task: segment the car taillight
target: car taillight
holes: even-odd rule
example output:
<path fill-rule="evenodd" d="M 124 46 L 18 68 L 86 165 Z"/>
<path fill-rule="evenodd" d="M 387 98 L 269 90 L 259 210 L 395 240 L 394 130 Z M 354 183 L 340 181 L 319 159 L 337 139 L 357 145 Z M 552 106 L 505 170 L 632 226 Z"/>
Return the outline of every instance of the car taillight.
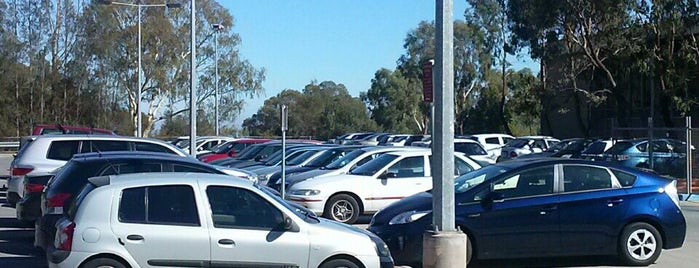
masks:
<path fill-rule="evenodd" d="M 25 194 L 28 193 L 34 193 L 44 191 L 42 190 L 46 187 L 44 185 L 40 184 L 35 184 L 29 183 L 25 185 Z"/>
<path fill-rule="evenodd" d="M 64 227 L 56 237 L 55 245 L 58 249 L 66 251 L 71 251 L 72 247 L 72 243 L 75 226 L 75 222 L 70 222 L 69 224 Z"/>
<path fill-rule="evenodd" d="M 33 170 L 33 168 L 25 168 L 13 167 L 11 171 L 11 175 L 14 176 L 23 176 L 27 174 Z"/>
<path fill-rule="evenodd" d="M 46 203 L 47 212 L 51 214 L 62 214 L 63 212 L 63 206 L 65 202 L 71 195 L 67 193 L 59 193 L 49 198 L 47 198 Z"/>
<path fill-rule="evenodd" d="M 510 157 L 517 157 L 517 153 L 513 151 L 511 152 L 510 153 Z"/>
<path fill-rule="evenodd" d="M 678 181 L 674 180 L 672 182 L 667 185 L 663 188 L 659 189 L 660 192 L 663 193 L 662 192 L 666 193 L 677 206 L 679 208 L 680 206 L 679 201 L 679 196 L 678 191 L 676 186 Z"/>

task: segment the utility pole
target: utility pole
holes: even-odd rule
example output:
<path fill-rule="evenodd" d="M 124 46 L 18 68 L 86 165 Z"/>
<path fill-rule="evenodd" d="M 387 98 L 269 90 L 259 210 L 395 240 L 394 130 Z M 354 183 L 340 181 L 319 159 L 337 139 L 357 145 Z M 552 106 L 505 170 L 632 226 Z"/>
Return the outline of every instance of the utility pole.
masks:
<path fill-rule="evenodd" d="M 196 127 L 197 121 L 196 117 L 197 109 L 196 100 L 197 96 L 196 92 L 197 86 L 196 61 L 196 0 L 192 0 L 191 4 L 190 17 L 191 30 L 190 31 L 191 36 L 190 41 L 190 51 L 191 55 L 190 60 L 190 130 L 190 155 L 196 156 Z"/>
<path fill-rule="evenodd" d="M 436 0 L 436 35 L 435 62 L 434 121 L 434 127 L 432 135 L 432 163 L 436 164 L 433 168 L 432 178 L 433 182 L 433 229 L 426 232 L 423 237 L 423 268 L 443 268 L 466 267 L 467 263 L 467 236 L 455 227 L 454 176 L 454 125 L 453 86 L 454 82 L 453 65 L 453 20 L 452 16 L 453 0 Z"/>
<path fill-rule="evenodd" d="M 214 82 L 215 90 L 214 94 L 215 110 L 215 135 L 219 137 L 219 100 L 218 96 L 219 92 L 219 85 L 218 80 L 219 82 L 218 58 L 218 39 L 219 31 L 223 30 L 224 26 L 221 24 L 213 24 L 212 27 L 214 31 L 214 40 L 215 62 L 215 73 Z"/>

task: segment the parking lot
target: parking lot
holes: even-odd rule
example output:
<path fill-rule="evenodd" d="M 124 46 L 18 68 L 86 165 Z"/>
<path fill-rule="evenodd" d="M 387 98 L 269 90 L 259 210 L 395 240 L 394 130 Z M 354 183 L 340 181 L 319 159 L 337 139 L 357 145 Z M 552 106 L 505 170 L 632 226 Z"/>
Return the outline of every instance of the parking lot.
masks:
<path fill-rule="evenodd" d="M 21 225 L 16 221 L 14 208 L 7 206 L 5 202 L 5 190 L 0 192 L 0 242 L 0 267 L 7 268 L 42 267 L 47 267 L 41 251 L 34 248 L 32 244 L 34 232 L 33 228 Z M 699 255 L 695 254 L 699 249 L 699 202 L 681 202 L 688 223 L 687 236 L 683 247 L 679 249 L 664 251 L 653 267 L 694 267 L 699 261 Z M 521 259 L 492 261 L 476 261 L 468 267 L 592 267 L 619 267 L 615 258 L 611 257 L 578 257 L 572 258 Z M 0 166 L 4 167 L 0 171 L 0 175 L 7 175 L 6 167 L 11 159 L 11 155 L 0 155 Z M 362 228 L 366 228 L 369 218 L 363 216 L 355 226 Z M 1 188 L 5 181 L 0 181 Z M 523 246 L 526 246 L 526 241 L 522 241 Z"/>

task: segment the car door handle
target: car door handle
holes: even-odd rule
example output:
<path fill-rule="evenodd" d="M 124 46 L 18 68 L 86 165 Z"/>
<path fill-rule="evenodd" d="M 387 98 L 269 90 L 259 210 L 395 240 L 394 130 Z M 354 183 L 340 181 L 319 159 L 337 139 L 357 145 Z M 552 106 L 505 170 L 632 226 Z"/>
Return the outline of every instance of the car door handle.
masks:
<path fill-rule="evenodd" d="M 623 202 L 624 200 L 621 198 L 617 198 L 619 199 L 609 200 L 607 201 L 607 205 L 608 207 L 612 207 L 618 204 Z"/>
<path fill-rule="evenodd" d="M 139 241 L 144 239 L 143 236 L 139 235 L 135 235 L 131 234 L 133 235 L 128 235 L 126 238 L 129 240 L 135 240 Z"/>
<path fill-rule="evenodd" d="M 221 239 L 217 241 L 219 242 L 218 243 L 222 245 L 235 245 L 235 242 L 233 240 L 229 239 Z"/>
<path fill-rule="evenodd" d="M 546 215 L 550 212 L 554 211 L 558 209 L 558 206 L 556 205 L 548 205 L 550 206 L 546 206 L 542 207 L 540 212 L 538 213 L 541 215 Z"/>

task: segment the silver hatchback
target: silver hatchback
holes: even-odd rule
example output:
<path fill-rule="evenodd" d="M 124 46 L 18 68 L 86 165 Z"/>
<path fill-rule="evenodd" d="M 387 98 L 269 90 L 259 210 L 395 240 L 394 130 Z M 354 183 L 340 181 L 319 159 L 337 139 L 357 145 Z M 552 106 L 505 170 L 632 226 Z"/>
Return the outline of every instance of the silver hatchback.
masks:
<path fill-rule="evenodd" d="M 290 204 L 250 181 L 224 175 L 185 173 L 140 173 L 135 174 L 93 177 L 67 209 L 69 214 L 58 222 L 54 250 L 49 253 L 49 267 L 141 267 L 164 266 L 210 267 L 318 267 L 322 268 L 351 267 L 381 268 L 393 266 L 393 261 L 385 243 L 376 236 L 364 230 L 344 224 L 321 219 L 305 209 Z"/>

